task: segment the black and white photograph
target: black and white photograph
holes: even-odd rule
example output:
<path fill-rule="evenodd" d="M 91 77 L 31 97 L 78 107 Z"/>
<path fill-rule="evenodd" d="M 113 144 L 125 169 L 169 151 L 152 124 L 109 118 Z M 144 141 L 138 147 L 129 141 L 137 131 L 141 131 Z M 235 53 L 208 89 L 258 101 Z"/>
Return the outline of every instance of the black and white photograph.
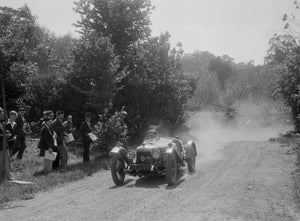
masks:
<path fill-rule="evenodd" d="M 300 1 L 296 0 L 0 0 L 0 221 L 213 221 L 300 221 Z"/>

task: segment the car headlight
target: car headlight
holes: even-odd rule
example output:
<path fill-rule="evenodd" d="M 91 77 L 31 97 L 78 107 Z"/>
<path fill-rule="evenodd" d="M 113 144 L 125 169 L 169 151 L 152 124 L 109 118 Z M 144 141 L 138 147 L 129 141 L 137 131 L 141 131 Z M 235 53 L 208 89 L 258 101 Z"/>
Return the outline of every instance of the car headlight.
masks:
<path fill-rule="evenodd" d="M 156 160 L 160 158 L 161 154 L 162 153 L 158 150 L 154 150 L 152 153 L 153 160 L 154 159 Z"/>
<path fill-rule="evenodd" d="M 127 156 L 127 157 L 129 160 L 133 160 L 136 156 L 136 153 L 133 151 L 128 151 Z"/>

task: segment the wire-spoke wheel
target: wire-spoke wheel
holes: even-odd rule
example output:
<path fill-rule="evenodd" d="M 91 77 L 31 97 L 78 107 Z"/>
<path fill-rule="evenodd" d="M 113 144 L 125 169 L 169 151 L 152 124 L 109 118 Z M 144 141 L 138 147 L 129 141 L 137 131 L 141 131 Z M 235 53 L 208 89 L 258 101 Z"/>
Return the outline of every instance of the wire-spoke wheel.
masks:
<path fill-rule="evenodd" d="M 191 153 L 190 159 L 189 157 L 187 160 L 188 168 L 189 172 L 194 172 L 195 170 L 196 154 L 195 150 L 192 146 Z"/>
<path fill-rule="evenodd" d="M 170 186 L 175 184 L 177 176 L 177 159 L 174 153 L 167 155 L 166 162 L 166 180 L 168 184 Z"/>
<path fill-rule="evenodd" d="M 115 184 L 118 185 L 122 185 L 124 183 L 125 175 L 125 163 L 122 157 L 118 154 L 112 156 L 111 165 L 111 172 L 112 178 Z"/>

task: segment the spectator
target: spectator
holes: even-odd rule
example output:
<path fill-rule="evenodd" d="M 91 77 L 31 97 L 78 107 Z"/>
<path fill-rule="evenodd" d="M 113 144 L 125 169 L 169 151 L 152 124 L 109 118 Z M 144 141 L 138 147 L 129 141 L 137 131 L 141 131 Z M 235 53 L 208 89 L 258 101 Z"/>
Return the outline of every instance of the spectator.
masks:
<path fill-rule="evenodd" d="M 16 111 L 10 111 L 9 116 L 9 117 L 8 121 L 6 125 L 6 129 L 11 135 L 8 139 L 8 143 L 10 155 L 12 152 L 15 144 L 16 136 L 16 120 L 18 115 Z"/>
<path fill-rule="evenodd" d="M 2 108 L 0 106 L 0 164 L 1 166 L 4 165 L 4 176 L 9 180 L 14 180 L 14 178 L 12 174 L 11 169 L 9 157 L 9 152 L 7 142 L 6 145 L 6 151 L 4 151 L 3 143 L 3 139 L 5 135 L 7 138 L 12 135 L 8 133 L 5 133 L 5 129 L 3 127 L 3 122 L 5 121 L 4 112 Z M 3 161 L 4 159 L 4 163 Z"/>
<path fill-rule="evenodd" d="M 51 123 L 53 123 L 54 117 L 54 112 L 52 110 L 48 110 L 48 116 L 50 119 Z"/>
<path fill-rule="evenodd" d="M 16 139 L 13 151 L 12 150 L 12 155 L 11 157 L 17 153 L 18 151 L 17 159 L 20 160 L 22 159 L 24 151 L 25 151 L 26 147 L 26 142 L 25 144 L 26 136 L 26 135 L 24 127 L 25 119 L 24 117 L 25 113 L 25 109 L 23 108 L 19 108 L 18 111 L 18 115 L 16 121 Z"/>
<path fill-rule="evenodd" d="M 43 112 L 43 117 L 41 118 L 40 119 L 37 124 L 40 129 L 40 137 L 41 135 L 41 130 L 45 124 L 45 120 L 50 121 L 49 123 L 49 125 L 51 121 L 50 119 L 49 112 L 50 111 L 46 110 L 44 111 Z M 45 149 L 42 148 L 42 144 L 40 144 L 41 140 L 41 138 L 38 143 L 38 149 L 40 149 L 40 153 L 39 156 L 43 157 L 45 154 Z"/>
<path fill-rule="evenodd" d="M 70 134 L 68 133 L 72 133 L 74 129 L 73 126 L 72 115 L 68 115 L 67 118 L 67 119 L 63 124 L 64 130 L 65 128 L 65 133 Z"/>
<path fill-rule="evenodd" d="M 48 111 L 43 111 L 43 117 L 41 118 L 40 119 L 37 123 L 37 125 L 39 128 L 43 128 L 42 127 L 44 124 L 45 122 L 44 121 L 47 117 L 50 121 L 50 119 L 48 115 L 49 115 Z"/>
<path fill-rule="evenodd" d="M 67 119 L 63 124 L 63 126 L 65 130 L 65 142 L 67 146 L 73 141 L 74 141 L 74 138 L 73 133 L 74 129 L 73 124 L 72 117 L 73 116 L 69 115 L 68 114 Z"/>
<path fill-rule="evenodd" d="M 57 149 L 54 145 L 53 133 L 50 128 L 51 124 L 51 122 L 50 118 L 44 118 L 44 124 L 41 129 L 40 133 L 40 137 L 39 148 L 41 151 L 41 152 L 40 156 L 44 156 L 46 150 L 53 150 L 54 152 L 58 152 Z"/>
<path fill-rule="evenodd" d="M 60 163 L 61 167 L 61 168 L 65 168 L 67 165 L 68 158 L 67 151 L 64 141 L 64 133 L 65 133 L 63 125 L 64 112 L 60 110 L 56 112 L 56 118 L 52 124 L 51 126 L 51 130 L 56 133 L 57 139 L 56 137 L 57 144 L 57 148 L 58 154 L 55 161 L 53 163 L 53 168 L 56 169 L 59 165 Z M 50 118 L 51 120 L 51 116 L 50 114 Z"/>
<path fill-rule="evenodd" d="M 91 112 L 90 114 L 89 112 L 85 114 L 85 121 L 81 123 L 79 131 L 80 133 L 83 146 L 83 162 L 86 163 L 90 161 L 89 152 L 89 151 L 91 140 L 90 136 L 89 138 L 89 133 L 91 133 Z"/>

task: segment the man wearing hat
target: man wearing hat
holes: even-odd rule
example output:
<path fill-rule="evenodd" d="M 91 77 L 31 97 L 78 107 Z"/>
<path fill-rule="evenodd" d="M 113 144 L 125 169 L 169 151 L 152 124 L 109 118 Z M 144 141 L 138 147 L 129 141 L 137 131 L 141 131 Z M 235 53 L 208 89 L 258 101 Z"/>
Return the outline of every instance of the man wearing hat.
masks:
<path fill-rule="evenodd" d="M 25 113 L 25 109 L 21 107 L 18 110 L 18 116 L 16 120 L 16 127 L 15 132 L 16 130 L 16 139 L 14 148 L 12 152 L 12 156 L 11 157 L 17 153 L 18 151 L 17 159 L 20 160 L 22 159 L 23 155 L 24 152 L 26 148 L 26 144 L 25 139 L 26 141 L 26 135 L 24 127 L 25 119 L 24 117 Z"/>
<path fill-rule="evenodd" d="M 84 121 L 81 123 L 79 131 L 80 133 L 83 146 L 83 162 L 86 163 L 90 161 L 89 152 L 89 151 L 91 140 L 90 136 L 89 138 L 89 133 L 91 133 L 91 113 L 87 112 L 85 115 L 85 121 Z"/>
<path fill-rule="evenodd" d="M 56 145 L 54 144 L 56 146 L 58 154 L 55 161 L 53 163 L 53 169 L 56 169 L 59 165 L 60 163 L 61 167 L 61 168 L 65 168 L 67 165 L 68 158 L 67 151 L 64 141 L 64 133 L 65 133 L 63 125 L 64 113 L 64 112 L 60 110 L 56 112 L 56 118 L 52 124 L 51 126 L 51 130 L 56 134 Z"/>

